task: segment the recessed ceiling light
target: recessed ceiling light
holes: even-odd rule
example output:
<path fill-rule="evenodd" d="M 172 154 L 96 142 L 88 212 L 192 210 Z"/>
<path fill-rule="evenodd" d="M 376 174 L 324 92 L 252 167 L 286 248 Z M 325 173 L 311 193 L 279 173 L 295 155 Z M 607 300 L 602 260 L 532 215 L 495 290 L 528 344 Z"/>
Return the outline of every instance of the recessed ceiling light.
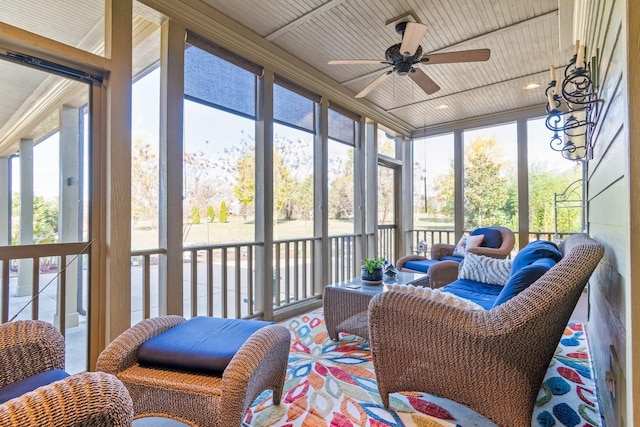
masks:
<path fill-rule="evenodd" d="M 449 106 L 445 104 L 442 104 L 436 107 L 434 108 L 438 110 L 443 110 L 449 108 Z"/>
<path fill-rule="evenodd" d="M 536 83 L 530 83 L 523 87 L 523 90 L 532 90 L 537 88 L 540 87 L 540 84 Z"/>

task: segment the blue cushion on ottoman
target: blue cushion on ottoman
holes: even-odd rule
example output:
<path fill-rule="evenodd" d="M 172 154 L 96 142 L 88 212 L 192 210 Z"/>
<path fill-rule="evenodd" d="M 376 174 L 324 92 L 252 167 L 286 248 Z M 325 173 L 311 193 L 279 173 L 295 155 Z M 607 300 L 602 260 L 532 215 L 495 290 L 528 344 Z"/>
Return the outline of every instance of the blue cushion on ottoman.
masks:
<path fill-rule="evenodd" d="M 34 390 L 42 386 L 47 385 L 56 381 L 69 377 L 68 373 L 59 369 L 53 369 L 23 379 L 12 383 L 0 388 L 0 404 L 4 403 L 9 400 Z"/>
<path fill-rule="evenodd" d="M 201 316 L 191 319 L 164 332 L 152 338 L 141 345 L 137 356 L 139 364 L 182 370 L 209 373 L 218 375 L 222 373 L 235 354 L 251 335 L 260 328 L 273 323 L 264 321 L 217 318 Z"/>
<path fill-rule="evenodd" d="M 484 237 L 480 245 L 481 247 L 496 248 L 500 248 L 502 244 L 502 234 L 499 229 L 488 227 L 483 228 L 479 228 L 473 231 L 470 235 L 478 235 L 482 234 Z"/>
<path fill-rule="evenodd" d="M 522 250 L 518 252 L 513 260 L 511 272 L 511 277 L 519 270 L 524 267 L 533 263 L 537 260 L 543 258 L 550 258 L 557 262 L 562 258 L 562 255 L 555 243 L 544 240 L 536 240 L 527 244 Z"/>
<path fill-rule="evenodd" d="M 428 260 L 416 260 L 408 261 L 404 264 L 404 268 L 405 268 L 426 273 L 430 266 L 439 262 L 439 261 L 435 260 L 431 260 L 427 259 Z"/>
<path fill-rule="evenodd" d="M 511 276 L 498 296 L 495 301 L 493 307 L 495 307 L 509 300 L 525 289 L 537 280 L 556 264 L 555 259 L 549 258 L 542 258 L 535 261 L 531 264 L 523 267 Z"/>

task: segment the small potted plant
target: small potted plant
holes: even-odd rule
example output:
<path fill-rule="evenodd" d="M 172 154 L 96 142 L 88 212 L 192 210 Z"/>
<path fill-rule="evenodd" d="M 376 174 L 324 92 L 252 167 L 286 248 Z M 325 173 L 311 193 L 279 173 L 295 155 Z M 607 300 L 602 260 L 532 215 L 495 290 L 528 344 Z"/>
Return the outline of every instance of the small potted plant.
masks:
<path fill-rule="evenodd" d="M 362 272 L 361 279 L 366 282 L 381 282 L 383 277 L 383 268 L 385 264 L 385 259 L 381 257 L 377 257 L 375 258 L 368 258 L 363 260 L 362 265 Z"/>

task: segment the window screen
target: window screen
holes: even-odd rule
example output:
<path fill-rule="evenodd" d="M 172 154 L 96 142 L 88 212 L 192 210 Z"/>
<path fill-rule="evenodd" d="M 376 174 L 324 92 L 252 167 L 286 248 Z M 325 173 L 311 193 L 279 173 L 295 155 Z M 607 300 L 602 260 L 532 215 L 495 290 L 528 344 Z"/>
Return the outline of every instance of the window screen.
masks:
<path fill-rule="evenodd" d="M 278 84 L 274 84 L 274 120 L 279 123 L 310 132 L 315 132 L 315 101 Z"/>
<path fill-rule="evenodd" d="M 190 100 L 244 116 L 255 120 L 256 114 L 256 74 L 221 57 L 215 55 L 195 45 L 188 44 L 185 53 L 185 97 Z M 218 47 L 218 52 L 226 52 Z"/>
<path fill-rule="evenodd" d="M 329 114 L 328 121 L 328 134 L 329 138 L 354 146 L 355 146 L 355 128 L 356 122 L 355 120 L 340 113 L 332 109 L 327 110 Z"/>

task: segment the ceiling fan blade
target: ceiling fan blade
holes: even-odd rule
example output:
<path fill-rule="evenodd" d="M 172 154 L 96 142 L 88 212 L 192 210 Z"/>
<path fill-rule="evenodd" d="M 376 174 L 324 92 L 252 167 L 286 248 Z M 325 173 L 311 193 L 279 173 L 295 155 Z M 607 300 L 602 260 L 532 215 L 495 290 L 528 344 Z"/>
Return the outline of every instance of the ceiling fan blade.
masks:
<path fill-rule="evenodd" d="M 428 54 L 424 55 L 423 56 L 420 62 L 424 64 L 436 64 L 451 63 L 470 62 L 485 61 L 490 58 L 490 49 L 477 49 L 473 50 L 469 50 L 452 52 Z"/>
<path fill-rule="evenodd" d="M 408 22 L 404 31 L 402 42 L 400 49 L 400 54 L 406 54 L 410 56 L 414 55 L 427 29 L 427 26 L 423 24 L 412 22 Z"/>
<path fill-rule="evenodd" d="M 428 76 L 419 68 L 414 68 L 414 72 L 409 73 L 408 75 L 426 94 L 430 95 L 440 90 L 440 87 Z"/>
<path fill-rule="evenodd" d="M 327 63 L 332 65 L 336 64 L 378 64 L 382 63 L 384 64 L 388 63 L 384 60 L 376 59 L 348 59 L 344 60 L 332 60 Z"/>
<path fill-rule="evenodd" d="M 371 83 L 355 96 L 355 98 L 360 98 L 364 97 L 384 81 L 393 71 L 391 70 L 381 75 L 371 82 Z"/>

